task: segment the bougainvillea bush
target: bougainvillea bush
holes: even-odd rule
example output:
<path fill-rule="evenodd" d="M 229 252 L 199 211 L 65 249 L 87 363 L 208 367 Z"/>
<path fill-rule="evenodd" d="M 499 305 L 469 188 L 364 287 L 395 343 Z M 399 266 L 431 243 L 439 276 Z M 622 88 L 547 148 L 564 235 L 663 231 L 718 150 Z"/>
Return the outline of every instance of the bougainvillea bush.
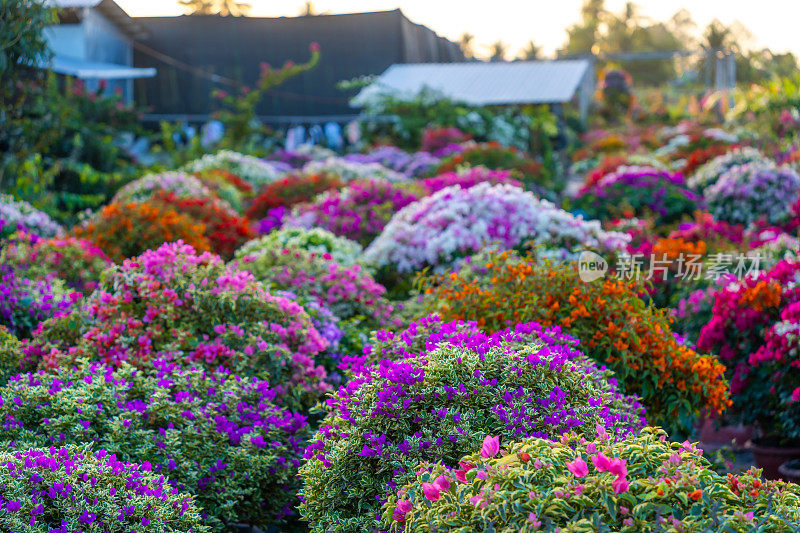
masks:
<path fill-rule="evenodd" d="M 716 183 L 719 178 L 734 167 L 745 164 L 752 163 L 763 163 L 767 161 L 766 157 L 760 152 L 754 148 L 748 147 L 735 149 L 723 155 L 717 157 L 698 168 L 694 174 L 688 180 L 688 185 L 692 188 L 702 193 L 707 188 Z"/>
<path fill-rule="evenodd" d="M 685 181 L 682 175 L 645 167 L 629 167 L 623 166 L 603 177 L 591 187 L 582 189 L 576 199 L 575 207 L 585 212 L 589 218 L 595 219 L 608 220 L 623 216 L 627 218 L 649 216 L 655 217 L 657 225 L 670 224 L 702 207 L 702 198 L 686 188 Z"/>
<path fill-rule="evenodd" d="M 81 297 L 81 293 L 75 291 L 66 286 L 62 280 L 51 276 L 42 278 L 35 275 L 30 275 L 25 268 L 19 268 L 12 264 L 0 263 L 0 327 L 4 326 L 19 337 L 28 337 L 39 323 L 51 317 L 58 316 L 69 311 Z"/>
<path fill-rule="evenodd" d="M 209 240 L 210 250 L 226 259 L 230 259 L 236 249 L 256 235 L 248 219 L 239 215 L 225 202 L 215 197 L 201 197 L 181 198 L 173 192 L 158 192 L 151 201 L 155 203 L 160 203 L 181 213 L 189 216 L 195 221 L 203 225 L 205 237 Z"/>
<path fill-rule="evenodd" d="M 135 203 L 137 202 L 118 204 L 113 203 L 105 206 L 102 210 L 83 223 L 74 227 L 71 232 L 74 237 L 91 241 L 97 246 L 112 260 L 118 263 L 127 258 L 135 256 L 147 250 L 154 249 L 166 242 L 181 241 L 201 251 L 210 251 L 210 243 L 205 234 L 205 226 L 187 214 L 180 213 L 167 205 L 159 202 Z"/>
<path fill-rule="evenodd" d="M 239 250 L 237 255 L 241 257 L 246 255 L 262 253 L 267 250 L 280 251 L 287 248 L 299 248 L 319 255 L 330 254 L 333 260 L 344 266 L 349 266 L 355 263 L 363 251 L 361 245 L 344 237 L 340 237 L 323 228 L 313 228 L 309 229 L 288 227 L 276 230 L 266 235 L 248 242 Z"/>
<path fill-rule="evenodd" d="M 4 531 L 32 533 L 70 533 L 74 532 L 105 533 L 161 533 L 167 531 L 184 531 L 188 533 L 206 533 L 210 531 L 191 496 L 169 486 L 165 477 L 152 472 L 149 463 L 140 464 L 121 461 L 119 457 L 101 450 L 95 451 L 87 447 L 63 446 L 0 453 L 0 484 L 3 488 L 3 511 L 0 515 L 0 527 Z"/>
<path fill-rule="evenodd" d="M 516 322 L 536 321 L 546 326 L 559 326 L 579 339 L 585 354 L 612 369 L 626 392 L 641 395 L 651 422 L 687 430 L 703 409 L 722 412 L 728 404 L 728 385 L 723 376 L 725 367 L 713 356 L 700 354 L 678 342 L 672 334 L 668 317 L 665 312 L 645 304 L 639 295 L 644 291 L 640 283 L 612 277 L 587 282 L 580 279 L 577 264 L 556 265 L 534 257 L 503 252 L 492 253 L 464 265 L 461 271 L 429 279 L 424 285 L 428 310 L 440 313 L 446 319 L 473 320 L 488 331 L 499 331 Z"/>
<path fill-rule="evenodd" d="M 300 227 L 304 228 L 321 227 L 330 231 L 337 235 L 346 237 L 367 246 L 384 228 L 387 223 L 397 211 L 417 200 L 419 195 L 409 190 L 379 179 L 368 179 L 354 182 L 345 188 L 320 194 L 312 203 L 296 206 L 291 214 L 284 222 L 284 227 Z"/>
<path fill-rule="evenodd" d="M 308 428 L 305 417 L 276 407 L 278 391 L 265 381 L 237 376 L 221 368 L 210 371 L 160 360 L 154 362 L 152 370 L 145 372 L 127 364 L 117 368 L 96 363 L 78 369 L 20 374 L 0 389 L 0 414 L 5 422 L 0 434 L 5 449 L 23 451 L 29 448 L 87 444 L 115 455 L 119 460 L 145 464 L 142 470 L 161 477 L 167 495 L 174 489 L 191 494 L 199 507 L 205 522 L 218 531 L 229 523 L 274 524 L 291 514 L 296 501 L 296 474 Z"/>
<path fill-rule="evenodd" d="M 210 189 L 204 185 L 198 178 L 190 174 L 179 172 L 167 172 L 158 174 L 149 174 L 127 184 L 116 193 L 111 203 L 148 202 L 157 192 L 173 193 L 178 198 L 206 198 L 214 196 Z"/>
<path fill-rule="evenodd" d="M 715 183 L 704 190 L 704 197 L 710 211 L 716 219 L 733 224 L 741 224 L 747 226 L 759 219 L 765 219 L 769 224 L 776 225 L 783 223 L 792 215 L 792 206 L 798 199 L 798 189 L 800 189 L 800 175 L 789 167 L 777 167 L 771 163 L 751 163 L 737 166 L 722 174 Z"/>
<path fill-rule="evenodd" d="M 289 405 L 311 405 L 327 388 L 324 382 L 325 371 L 314 362 L 314 355 L 325 347 L 325 341 L 311 324 L 308 316 L 298 304 L 270 294 L 250 273 L 229 267 L 216 255 L 198 252 L 179 241 L 145 253 L 107 271 L 97 289 L 79 310 L 64 318 L 44 323 L 35 337 L 24 348 L 30 360 L 50 369 L 71 365 L 75 360 L 86 359 L 117 365 L 127 362 L 143 368 L 157 358 L 170 358 L 204 365 L 208 368 L 226 367 L 241 375 L 254 375 L 267 380 L 282 394 L 281 400 Z M 74 332 L 65 337 L 64 327 Z"/>
<path fill-rule="evenodd" d="M 303 173 L 312 174 L 332 174 L 347 182 L 361 180 L 374 179 L 392 182 L 400 182 L 404 181 L 408 178 L 399 172 L 385 167 L 379 163 L 373 162 L 359 162 L 337 157 L 330 157 L 320 161 L 312 161 L 306 164 L 303 168 Z"/>
<path fill-rule="evenodd" d="M 346 328 L 349 334 L 340 342 L 343 352 L 359 353 L 369 333 L 373 330 L 400 324 L 392 316 L 395 306 L 386 299 L 386 289 L 375 281 L 369 273 L 358 264 L 347 266 L 340 265 L 327 253 L 320 254 L 297 248 L 261 249 L 251 246 L 237 254 L 237 267 L 250 272 L 271 292 L 288 291 L 299 297 L 302 302 L 311 301 L 329 310 L 340 320 L 339 328 Z"/>
<path fill-rule="evenodd" d="M 527 158 L 524 154 L 514 147 L 504 146 L 496 142 L 471 145 L 461 152 L 455 153 L 444 159 L 432 173 L 434 175 L 457 171 L 460 167 L 475 166 L 481 166 L 492 169 L 509 170 L 514 171 L 514 176 L 529 185 L 537 185 L 551 188 L 550 177 L 541 163 Z"/>
<path fill-rule="evenodd" d="M 101 249 L 89 241 L 70 237 L 46 239 L 40 238 L 28 233 L 16 233 L 0 251 L 0 263 L 14 267 L 17 271 L 24 271 L 27 277 L 34 279 L 49 279 L 56 277 L 64 281 L 68 287 L 87 294 L 94 290 L 102 272 L 111 262 Z"/>
<path fill-rule="evenodd" d="M 256 189 L 258 189 L 282 176 L 286 172 L 291 171 L 292 167 L 288 164 L 276 161 L 268 161 L 229 150 L 222 150 L 214 154 L 208 154 L 186 165 L 183 169 L 188 172 L 201 172 L 211 170 L 225 170 L 239 177 Z"/>
<path fill-rule="evenodd" d="M 731 369 L 731 391 L 735 409 L 733 416 L 749 424 L 759 423 L 766 438 L 777 441 L 800 441 L 800 361 L 797 346 L 800 335 L 800 290 L 797 285 L 800 280 L 800 263 L 793 261 L 782 261 L 769 271 L 745 278 L 720 289 L 714 295 L 711 319 L 703 328 L 697 343 L 701 349 L 714 350 Z"/>
<path fill-rule="evenodd" d="M 491 184 L 498 184 L 502 183 L 512 185 L 518 187 L 522 187 L 522 183 L 511 177 L 511 171 L 505 170 L 493 170 L 477 166 L 479 167 L 471 167 L 455 172 L 448 172 L 429 178 L 422 180 L 423 185 L 430 195 L 445 188 L 453 186 L 459 186 L 465 190 L 480 183 L 487 182 Z"/>
<path fill-rule="evenodd" d="M 23 358 L 24 357 L 20 341 L 13 335 L 8 330 L 5 326 L 0 326 L 0 385 L 4 385 L 10 377 L 20 372 Z"/>
<path fill-rule="evenodd" d="M 410 153 L 394 146 L 381 146 L 365 154 L 354 153 L 345 155 L 343 159 L 359 163 L 377 163 L 387 168 L 403 174 L 408 178 L 418 178 L 430 172 L 433 168 L 439 164 L 440 160 L 426 151 L 422 151 Z"/>
<path fill-rule="evenodd" d="M 290 207 L 299 203 L 311 202 L 318 194 L 331 189 L 336 189 L 344 186 L 342 181 L 336 174 L 318 174 L 291 173 L 267 185 L 260 191 L 246 211 L 246 215 L 253 220 L 264 218 L 273 209 L 280 207 Z"/>
<path fill-rule="evenodd" d="M 377 527 L 381 502 L 414 475 L 419 460 L 442 461 L 453 468 L 464 454 L 479 449 L 486 433 L 508 440 L 528 436 L 554 438 L 573 429 L 589 437 L 598 425 L 619 436 L 638 431 L 644 424 L 643 410 L 635 398 L 622 395 L 608 379 L 611 374 L 597 367 L 575 349 L 576 339 L 560 334 L 559 330 L 545 330 L 536 324 L 522 324 L 488 337 L 472 325 L 463 327 L 434 320 L 421 325 L 442 340 L 418 356 L 382 360 L 379 365 L 363 371 L 325 401 L 328 414 L 304 454 L 307 460 L 300 470 L 303 484 L 300 512 L 313 531 L 365 531 Z M 376 334 L 378 342 L 397 342 L 399 352 L 409 346 L 406 337 L 416 335 L 415 326 L 393 338 L 383 331 Z"/>
<path fill-rule="evenodd" d="M 63 227 L 45 213 L 38 210 L 28 203 L 16 199 L 10 195 L 0 194 L 0 240 L 18 231 L 25 231 L 43 237 L 54 237 L 63 233 Z"/>
<path fill-rule="evenodd" d="M 516 442 L 500 442 L 503 450 L 491 444 L 460 459 L 460 468 L 431 464 L 422 464 L 414 481 L 392 494 L 383 509 L 383 525 L 391 531 L 419 532 L 438 531 L 562 531 L 617 531 L 624 533 L 659 531 L 690 533 L 713 531 L 763 531 L 788 533 L 800 529 L 800 487 L 794 484 L 761 480 L 759 471 L 754 469 L 740 474 L 719 475 L 694 444 L 670 442 L 659 428 L 647 428 L 637 435 L 615 442 L 602 435 L 590 440 L 571 433 L 558 441 L 532 438 Z"/>
<path fill-rule="evenodd" d="M 504 249 L 520 246 L 543 246 L 548 256 L 560 259 L 573 258 L 584 249 L 594 249 L 601 253 L 615 253 L 623 250 L 628 239 L 625 234 L 603 231 L 598 221 L 586 221 L 558 208 L 553 204 L 515 186 L 481 183 L 467 189 L 455 186 L 440 191 L 402 209 L 394 216 L 381 234 L 366 250 L 363 259 L 365 263 L 379 267 L 390 266 L 400 274 L 430 266 L 440 271 L 459 259 L 490 246 Z"/>

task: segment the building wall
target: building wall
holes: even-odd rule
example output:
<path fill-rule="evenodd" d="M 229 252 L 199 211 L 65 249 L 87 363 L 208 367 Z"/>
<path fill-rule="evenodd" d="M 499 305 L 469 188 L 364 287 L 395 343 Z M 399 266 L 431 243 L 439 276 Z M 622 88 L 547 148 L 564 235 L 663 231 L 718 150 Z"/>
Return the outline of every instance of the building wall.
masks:
<path fill-rule="evenodd" d="M 121 31 L 101 13 L 94 9 L 87 9 L 82 22 L 85 34 L 87 55 L 86 60 L 111 63 L 129 66 L 133 66 L 133 47 L 131 39 Z M 108 85 L 110 91 L 121 90 L 126 101 L 130 101 L 133 96 L 133 80 L 109 80 Z M 90 86 L 95 87 L 97 82 L 91 82 Z"/>
<path fill-rule="evenodd" d="M 278 67 L 289 59 L 298 63 L 308 60 L 310 42 L 318 42 L 321 47 L 321 59 L 316 68 L 288 81 L 268 94 L 258 109 L 260 116 L 285 117 L 355 114 L 347 101 L 356 91 L 344 92 L 335 87 L 338 82 L 366 75 L 378 75 L 393 63 L 450 60 L 455 54 L 443 58 L 441 40 L 430 29 L 410 23 L 399 10 L 373 13 L 285 18 L 245 18 L 210 16 L 159 17 L 137 19 L 149 30 L 151 37 L 142 44 L 179 62 L 251 86 L 258 77 L 262 61 Z M 219 107 L 210 95 L 215 88 L 229 91 L 237 89 L 194 74 L 139 50 L 133 54 L 136 67 L 157 67 L 157 78 L 135 81 L 136 100 L 155 114 L 207 116 Z"/>

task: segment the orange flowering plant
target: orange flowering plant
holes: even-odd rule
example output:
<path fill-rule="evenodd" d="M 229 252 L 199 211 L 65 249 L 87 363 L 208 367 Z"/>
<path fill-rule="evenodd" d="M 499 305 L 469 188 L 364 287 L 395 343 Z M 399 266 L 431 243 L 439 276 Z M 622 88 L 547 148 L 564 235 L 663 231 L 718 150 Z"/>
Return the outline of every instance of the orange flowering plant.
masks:
<path fill-rule="evenodd" d="M 107 257 L 119 264 L 126 258 L 138 255 L 149 249 L 156 249 L 164 243 L 180 240 L 199 251 L 210 251 L 210 243 L 205 234 L 205 225 L 198 222 L 190 215 L 181 213 L 161 202 L 147 203 L 129 202 L 109 204 L 93 217 L 84 223 L 73 228 L 72 236 L 91 241 L 106 253 Z"/>
<path fill-rule="evenodd" d="M 714 356 L 700 354 L 679 342 L 670 327 L 671 318 L 663 311 L 645 303 L 639 296 L 643 288 L 640 283 L 611 278 L 585 282 L 580 279 L 577 264 L 553 264 L 530 255 L 520 256 L 513 252 L 493 252 L 464 265 L 461 271 L 420 280 L 420 285 L 426 294 L 424 301 L 426 310 L 440 313 L 444 319 L 474 320 L 487 331 L 494 332 L 514 323 L 536 321 L 546 327 L 560 326 L 568 333 L 580 339 L 583 353 L 613 369 L 626 392 L 641 395 L 649 422 L 686 431 L 703 409 L 721 412 L 730 404 L 724 366 Z"/>

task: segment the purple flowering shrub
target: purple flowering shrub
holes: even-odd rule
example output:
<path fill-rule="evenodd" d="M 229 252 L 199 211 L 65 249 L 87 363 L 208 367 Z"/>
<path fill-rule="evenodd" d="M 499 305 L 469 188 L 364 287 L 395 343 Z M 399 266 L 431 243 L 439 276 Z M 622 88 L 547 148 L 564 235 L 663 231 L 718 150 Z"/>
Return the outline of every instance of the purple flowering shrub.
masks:
<path fill-rule="evenodd" d="M 272 292 L 289 290 L 304 307 L 311 301 L 330 310 L 340 321 L 338 327 L 346 333 L 339 343 L 339 353 L 360 353 L 370 332 L 374 330 L 401 324 L 393 316 L 395 307 L 386 297 L 386 289 L 374 280 L 370 274 L 360 265 L 343 266 L 334 260 L 331 254 L 312 252 L 298 247 L 276 248 L 266 241 L 263 247 L 246 246 L 243 254 L 237 253 L 237 268 L 249 271 Z"/>
<path fill-rule="evenodd" d="M 206 533 L 211 530 L 206 526 L 192 498 L 180 490 L 170 487 L 163 476 L 152 473 L 148 464 L 126 463 L 102 450 L 95 452 L 86 447 L 54 447 L 47 449 L 36 449 L 0 454 L 0 484 L 3 488 L 0 504 L 4 512 L 0 513 L 0 530 L 31 533 L 71 533 L 75 532 L 108 533 L 161 533 L 167 531 L 181 531 L 189 533 Z"/>
<path fill-rule="evenodd" d="M 659 428 L 646 428 L 638 435 L 614 443 L 602 433 L 592 439 L 569 434 L 556 441 L 533 438 L 517 442 L 500 442 L 498 446 L 485 446 L 460 459 L 458 469 L 427 463 L 421 465 L 414 480 L 390 496 L 383 509 L 384 528 L 390 531 L 421 532 L 442 531 L 596 531 L 647 532 L 661 531 L 692 533 L 719 531 L 762 531 L 790 533 L 800 528 L 800 486 L 779 481 L 762 481 L 758 470 L 726 475 L 716 472 L 697 446 L 688 442 L 670 442 Z"/>
<path fill-rule="evenodd" d="M 327 388 L 324 369 L 315 362 L 314 356 L 326 347 L 326 342 L 312 325 L 308 316 L 300 305 L 285 298 L 272 295 L 249 273 L 225 265 L 221 258 L 211 253 L 198 253 L 191 247 L 178 242 L 163 245 L 106 271 L 100 285 L 82 307 L 69 316 L 43 324 L 35 336 L 24 348 L 28 360 L 50 370 L 71 365 L 78 359 L 103 362 L 115 366 L 127 361 L 142 368 L 155 359 L 164 357 L 203 365 L 207 368 L 225 367 L 241 375 L 253 375 L 269 381 L 282 390 L 283 401 L 289 406 L 312 405 Z M 64 329 L 78 331 L 64 337 Z"/>
<path fill-rule="evenodd" d="M 284 219 L 284 227 L 300 227 L 304 228 L 321 227 L 330 231 L 337 235 L 346 237 L 366 246 L 380 233 L 388 222 L 397 211 L 415 201 L 421 195 L 401 186 L 379 179 L 366 179 L 354 182 L 340 190 L 328 191 L 319 195 L 313 202 L 296 206 L 291 214 Z"/>
<path fill-rule="evenodd" d="M 305 417 L 278 407 L 279 390 L 266 381 L 237 376 L 222 368 L 211 371 L 196 367 L 184 367 L 169 361 L 159 360 L 146 372 L 124 363 L 120 368 L 95 363 L 51 374 L 44 372 L 18 374 L 0 389 L 0 415 L 4 421 L 0 434 L 0 441 L 9 449 L 87 444 L 114 454 L 121 460 L 150 465 L 155 474 L 166 476 L 169 486 L 192 495 L 201 509 L 204 521 L 220 531 L 225 523 L 269 524 L 279 522 L 291 514 L 296 501 L 297 470 L 308 428 Z"/>
<path fill-rule="evenodd" d="M 344 155 L 343 159 L 361 164 L 377 163 L 385 167 L 403 174 L 409 178 L 418 178 L 425 175 L 436 167 L 440 163 L 440 159 L 425 151 L 421 151 L 410 153 L 394 146 L 389 145 L 387 146 L 380 146 L 365 154 L 356 153 Z"/>
<path fill-rule="evenodd" d="M 768 224 L 775 225 L 785 223 L 792 215 L 792 206 L 798 199 L 798 189 L 800 189 L 800 175 L 789 167 L 778 167 L 769 161 L 760 163 L 749 163 L 733 167 L 721 175 L 717 181 L 704 190 L 704 194 L 709 210 L 715 219 L 732 224 L 740 224 L 748 226 L 763 217 Z"/>
<path fill-rule="evenodd" d="M 608 174 L 592 185 L 581 190 L 576 198 L 575 207 L 586 213 L 589 218 L 606 221 L 618 218 L 654 217 L 658 226 L 673 223 L 703 207 L 703 199 L 688 188 L 682 174 L 648 167 L 628 167 L 624 166 Z"/>
<path fill-rule="evenodd" d="M 84 293 L 90 293 L 97 285 L 102 271 L 110 265 L 111 261 L 102 250 L 90 241 L 71 237 L 44 239 L 33 234 L 18 232 L 10 238 L 0 252 L 0 264 L 13 265 L 16 270 L 25 272 L 27 277 L 37 279 L 49 279 L 57 277 L 63 280 L 68 287 Z"/>
<path fill-rule="evenodd" d="M 380 352 L 390 356 L 371 368 L 361 367 L 356 376 L 325 401 L 327 415 L 305 452 L 305 461 L 300 471 L 303 484 L 300 512 L 313 531 L 366 531 L 377 527 L 382 501 L 401 484 L 409 481 L 419 461 L 441 462 L 453 467 L 462 456 L 477 450 L 486 434 L 498 435 L 505 440 L 529 437 L 556 438 L 569 431 L 593 436 L 597 424 L 619 438 L 637 431 L 646 424 L 643 408 L 636 398 L 620 394 L 609 373 L 575 350 L 576 340 L 555 329 L 545 330 L 533 322 L 490 335 L 481 333 L 474 324 L 444 323 L 436 318 L 426 318 L 400 334 L 381 332 L 376 334 Z"/>
<path fill-rule="evenodd" d="M 36 276 L 30 276 L 27 271 L 7 262 L 0 262 L 0 326 L 7 326 L 11 332 L 20 337 L 26 337 L 43 321 L 51 317 L 58 316 L 67 312 L 75 305 L 82 295 L 69 289 L 62 280 L 52 277 L 41 278 Z"/>

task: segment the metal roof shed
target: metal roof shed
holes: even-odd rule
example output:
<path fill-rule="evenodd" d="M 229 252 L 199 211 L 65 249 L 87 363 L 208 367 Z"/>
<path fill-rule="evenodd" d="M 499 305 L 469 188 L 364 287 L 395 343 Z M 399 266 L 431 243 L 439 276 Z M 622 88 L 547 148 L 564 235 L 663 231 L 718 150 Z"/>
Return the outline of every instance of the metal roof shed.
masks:
<path fill-rule="evenodd" d="M 585 119 L 591 99 L 594 82 L 593 70 L 590 60 L 574 60 L 498 62 L 437 63 L 433 64 L 393 64 L 372 84 L 364 89 L 351 100 L 353 107 L 363 107 L 373 96 L 388 93 L 413 97 L 426 88 L 453 100 L 477 106 L 493 105 L 542 104 L 562 104 L 570 101 L 577 95 L 581 118 Z"/>

